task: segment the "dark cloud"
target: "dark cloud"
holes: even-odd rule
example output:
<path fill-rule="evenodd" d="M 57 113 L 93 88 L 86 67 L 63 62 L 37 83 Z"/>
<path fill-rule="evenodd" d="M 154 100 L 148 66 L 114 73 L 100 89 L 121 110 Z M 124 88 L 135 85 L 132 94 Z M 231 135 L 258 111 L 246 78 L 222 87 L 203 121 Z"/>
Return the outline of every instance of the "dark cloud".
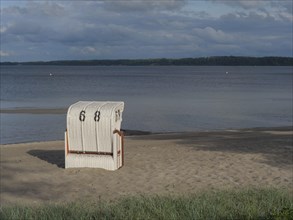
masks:
<path fill-rule="evenodd" d="M 260 1 L 235 1 L 234 3 L 213 1 L 214 8 L 205 8 L 203 3 L 172 0 L 168 1 L 109 1 L 78 1 L 30 2 L 23 6 L 2 7 L 1 12 L 1 60 L 45 60 L 68 59 L 146 58 L 157 57 L 187 57 L 221 55 L 242 55 L 265 56 L 275 55 L 288 56 L 292 55 L 292 17 L 285 7 L 289 5 L 287 1 L 281 5 L 274 6 L 273 2 L 266 4 Z M 219 9 L 219 14 L 215 15 L 212 11 L 216 11 L 218 3 L 232 8 Z"/>
<path fill-rule="evenodd" d="M 292 12 L 292 1 L 290 0 L 232 0 L 206 0 L 209 1 L 220 4 L 225 4 L 229 6 L 242 8 L 247 9 L 264 9 L 270 7 L 272 7 L 276 9 L 285 10 L 289 12 Z"/>
<path fill-rule="evenodd" d="M 236 0 L 230 1 L 232 0 L 207 0 L 209 1 L 221 4 L 224 4 L 235 7 L 240 7 L 245 9 L 258 8 L 262 8 L 269 5 L 270 4 L 270 0 Z"/>
<path fill-rule="evenodd" d="M 169 10 L 167 11 L 180 9 L 188 2 L 185 0 L 134 0 L 124 0 L 118 1 L 108 0 L 104 0 L 104 5 L 103 5 L 105 9 L 120 12 L 132 12 L 137 11 L 142 12 L 140 11 L 160 10 Z"/>

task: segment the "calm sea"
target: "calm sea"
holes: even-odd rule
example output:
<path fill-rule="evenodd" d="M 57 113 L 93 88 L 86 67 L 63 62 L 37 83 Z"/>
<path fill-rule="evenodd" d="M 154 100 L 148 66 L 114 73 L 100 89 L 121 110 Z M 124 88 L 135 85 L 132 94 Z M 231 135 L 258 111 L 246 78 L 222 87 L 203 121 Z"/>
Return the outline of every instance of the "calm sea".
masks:
<path fill-rule="evenodd" d="M 1 66 L 1 109 L 26 108 L 67 108 L 73 103 L 80 100 L 88 101 L 93 100 L 99 101 L 108 100 L 125 102 L 125 108 L 122 125 L 123 129 L 144 130 L 156 132 L 169 131 L 186 131 L 209 130 L 233 128 L 284 126 L 292 125 L 292 67 L 213 67 L 143 66 L 137 67 L 121 66 Z M 66 114 L 57 115 L 45 114 L 41 115 L 23 114 L 1 114 L 1 143 L 9 143 L 63 139 L 63 135 L 66 125 Z"/>

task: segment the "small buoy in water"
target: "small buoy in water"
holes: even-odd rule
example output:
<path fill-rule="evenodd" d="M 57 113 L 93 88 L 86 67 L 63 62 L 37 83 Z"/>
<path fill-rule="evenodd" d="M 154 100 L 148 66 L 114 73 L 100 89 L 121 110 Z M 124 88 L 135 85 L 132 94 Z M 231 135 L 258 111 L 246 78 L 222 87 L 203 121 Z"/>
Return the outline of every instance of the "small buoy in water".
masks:
<path fill-rule="evenodd" d="M 228 74 L 228 71 L 226 71 L 226 74 Z"/>
<path fill-rule="evenodd" d="M 53 74 L 51 73 L 48 75 L 53 76 Z"/>

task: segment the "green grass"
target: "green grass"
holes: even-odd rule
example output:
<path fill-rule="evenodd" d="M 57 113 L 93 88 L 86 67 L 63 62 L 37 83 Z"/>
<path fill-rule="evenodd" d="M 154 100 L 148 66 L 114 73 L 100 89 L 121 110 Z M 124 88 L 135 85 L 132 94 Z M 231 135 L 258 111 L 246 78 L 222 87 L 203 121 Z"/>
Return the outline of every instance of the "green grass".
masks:
<path fill-rule="evenodd" d="M 66 204 L 54 205 L 26 206 L 5 206 L 0 209 L 0 220 L 10 219 L 25 220 L 34 219 L 38 220 L 65 219 L 75 220 L 120 219 L 164 219 L 168 220 L 177 219 L 268 219 L 293 219 L 293 201 L 292 194 L 284 190 L 272 189 L 251 189 L 212 191 L 208 191 L 197 194 L 186 196 L 141 196 L 122 198 L 114 202 L 107 202 L 103 201 L 97 202 L 75 202 Z"/>

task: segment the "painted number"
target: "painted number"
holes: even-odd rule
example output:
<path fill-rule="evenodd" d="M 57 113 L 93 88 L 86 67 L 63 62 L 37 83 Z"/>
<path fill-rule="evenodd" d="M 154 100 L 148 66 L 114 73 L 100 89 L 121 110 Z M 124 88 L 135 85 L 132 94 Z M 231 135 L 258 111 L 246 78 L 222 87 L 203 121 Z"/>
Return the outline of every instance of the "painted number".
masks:
<path fill-rule="evenodd" d="M 85 111 L 84 110 L 80 112 L 79 119 L 80 121 L 84 121 L 85 119 Z"/>
<path fill-rule="evenodd" d="M 100 119 L 100 111 L 96 111 L 94 115 L 94 121 L 98 122 Z"/>
<path fill-rule="evenodd" d="M 120 118 L 120 110 L 117 110 L 115 113 L 115 121 L 118 121 Z"/>

